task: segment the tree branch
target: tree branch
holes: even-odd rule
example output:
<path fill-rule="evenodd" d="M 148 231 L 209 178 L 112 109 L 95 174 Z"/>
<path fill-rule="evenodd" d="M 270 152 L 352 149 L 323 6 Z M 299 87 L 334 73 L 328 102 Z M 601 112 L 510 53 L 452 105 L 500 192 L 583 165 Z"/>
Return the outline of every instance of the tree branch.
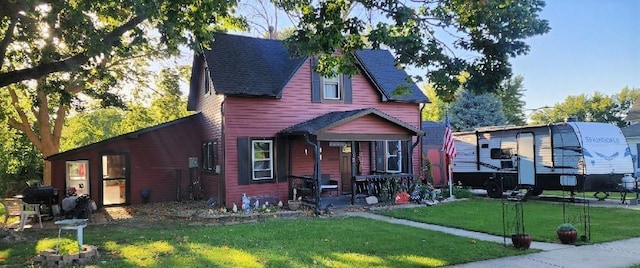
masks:
<path fill-rule="evenodd" d="M 47 75 L 51 73 L 70 71 L 75 70 L 85 63 L 92 57 L 98 55 L 101 51 L 86 51 L 57 62 L 41 64 L 34 67 L 19 70 L 11 71 L 4 73 L 0 73 L 0 87 L 4 87 L 14 83 L 20 82 L 26 80 L 36 79 Z M 121 26 L 116 28 L 104 37 L 102 42 L 108 47 L 112 47 L 117 40 L 126 32 L 134 28 L 148 18 L 148 15 L 142 15 L 133 18 Z"/>

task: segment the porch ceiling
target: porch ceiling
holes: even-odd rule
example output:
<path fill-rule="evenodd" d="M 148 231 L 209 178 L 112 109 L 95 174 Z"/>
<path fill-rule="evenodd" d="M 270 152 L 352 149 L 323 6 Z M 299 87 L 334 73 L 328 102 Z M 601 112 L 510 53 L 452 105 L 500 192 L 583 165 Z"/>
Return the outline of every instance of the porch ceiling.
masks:
<path fill-rule="evenodd" d="M 278 134 L 284 136 L 309 135 L 315 135 L 320 140 L 341 140 L 366 141 L 386 139 L 387 140 L 405 140 L 409 139 L 413 136 L 423 136 L 424 132 L 403 121 L 393 117 L 374 108 L 360 109 L 347 111 L 331 112 L 300 123 L 282 130 Z M 366 116 L 374 116 L 385 124 L 389 125 L 393 128 L 402 130 L 400 132 L 394 133 L 384 132 L 376 133 L 375 128 L 363 128 L 359 131 L 347 133 L 340 133 L 332 132 L 329 130 L 344 126 Z"/>

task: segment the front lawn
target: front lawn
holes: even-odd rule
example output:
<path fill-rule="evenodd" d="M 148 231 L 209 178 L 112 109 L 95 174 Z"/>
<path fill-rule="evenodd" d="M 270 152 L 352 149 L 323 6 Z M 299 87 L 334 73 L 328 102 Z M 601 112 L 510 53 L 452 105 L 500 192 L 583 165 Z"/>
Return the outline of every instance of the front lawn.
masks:
<path fill-rule="evenodd" d="M 481 241 L 425 230 L 356 217 L 350 218 L 323 218 L 274 219 L 263 222 L 225 226 L 196 226 L 183 222 L 165 220 L 140 226 L 133 224 L 113 224 L 88 226 L 85 230 L 85 244 L 98 246 L 101 256 L 96 266 L 103 267 L 332 267 L 437 267 L 535 252 L 538 250 L 523 251 L 497 243 Z M 9 245 L 0 243 L 0 264 L 25 264 L 33 257 L 44 242 L 51 243 L 51 238 L 56 238 L 57 230 L 30 229 L 24 233 L 34 237 L 37 241 Z M 74 239 L 75 232 L 62 232 L 67 239 Z"/>
<path fill-rule="evenodd" d="M 531 200 L 523 203 L 525 232 L 531 234 L 534 240 L 548 242 L 559 242 L 555 232 L 556 227 L 563 222 L 563 209 L 568 221 L 574 223 L 578 228 L 579 235 L 584 235 L 585 231 L 579 222 L 584 219 L 585 211 L 589 211 L 590 218 L 591 235 L 589 243 L 598 243 L 636 237 L 640 237 L 640 230 L 636 220 L 640 218 L 640 211 L 620 208 L 608 208 L 591 206 L 587 208 L 582 204 L 568 203 L 565 207 L 560 203 L 555 203 Z M 503 204 L 501 200 L 478 198 L 441 204 L 436 206 L 407 209 L 380 211 L 378 213 L 389 216 L 421 222 L 453 227 L 482 232 L 502 236 L 505 232 L 503 221 Z M 513 215 L 506 214 L 504 218 L 507 226 L 513 221 Z"/>

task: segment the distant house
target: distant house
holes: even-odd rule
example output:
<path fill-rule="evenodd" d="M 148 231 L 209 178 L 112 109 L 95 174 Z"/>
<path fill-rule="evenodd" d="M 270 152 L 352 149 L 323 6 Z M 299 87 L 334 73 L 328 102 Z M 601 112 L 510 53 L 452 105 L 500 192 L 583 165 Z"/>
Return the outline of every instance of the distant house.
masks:
<path fill-rule="evenodd" d="M 177 200 L 195 180 L 204 188 L 207 197 L 213 196 L 223 205 L 241 204 L 242 193 L 252 196 L 270 196 L 285 201 L 292 198 L 294 190 L 317 202 L 323 196 L 334 194 L 356 194 L 358 184 L 374 174 L 378 180 L 418 175 L 421 164 L 419 106 L 429 101 L 416 85 L 407 82 L 407 73 L 395 67 L 393 56 L 386 50 L 360 50 L 354 54 L 361 74 L 351 76 L 323 77 L 313 71 L 315 57 L 290 58 L 282 42 L 227 34 L 217 34 L 209 49 L 194 57 L 187 109 L 198 112 L 192 116 L 52 156 L 47 159 L 52 162 L 53 184 L 56 188 L 64 188 L 82 181 L 99 205 L 142 203 L 141 189 L 150 189 L 150 202 Z M 408 89 L 409 94 L 394 94 L 398 87 Z M 330 192 L 322 192 L 327 183 L 331 183 Z"/>

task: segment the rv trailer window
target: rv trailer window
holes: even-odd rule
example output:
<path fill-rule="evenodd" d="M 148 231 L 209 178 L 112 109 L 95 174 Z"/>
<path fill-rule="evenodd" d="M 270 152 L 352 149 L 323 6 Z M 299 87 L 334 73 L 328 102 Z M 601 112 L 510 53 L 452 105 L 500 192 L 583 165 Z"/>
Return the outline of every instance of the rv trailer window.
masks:
<path fill-rule="evenodd" d="M 492 148 L 491 151 L 491 158 L 494 159 L 511 159 L 512 157 L 511 149 L 506 149 Z"/>

